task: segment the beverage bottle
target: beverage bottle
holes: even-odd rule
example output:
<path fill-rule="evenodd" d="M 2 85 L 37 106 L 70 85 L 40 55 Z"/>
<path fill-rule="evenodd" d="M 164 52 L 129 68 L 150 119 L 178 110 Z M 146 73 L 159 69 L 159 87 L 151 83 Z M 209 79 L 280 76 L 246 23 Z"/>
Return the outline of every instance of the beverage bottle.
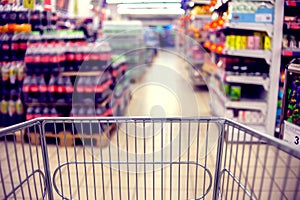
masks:
<path fill-rule="evenodd" d="M 34 47 L 33 54 L 33 64 L 34 68 L 33 66 L 34 71 L 32 72 L 36 75 L 40 75 L 39 74 L 43 73 L 43 69 L 42 71 L 43 66 L 41 66 L 41 51 L 42 47 L 40 45 L 38 46 L 35 48 Z"/>
<path fill-rule="evenodd" d="M 11 60 L 14 61 L 18 61 L 20 59 L 19 56 L 19 46 L 20 46 L 19 44 L 20 40 L 19 42 L 20 35 L 17 33 L 13 35 L 11 39 Z"/>
<path fill-rule="evenodd" d="M 34 119 L 34 114 L 35 108 L 33 106 L 29 106 L 26 111 L 26 121 L 28 121 Z"/>
<path fill-rule="evenodd" d="M 77 70 L 81 70 L 81 66 L 83 62 L 83 53 L 81 48 L 83 47 L 81 46 L 76 46 L 76 49 L 74 49 L 75 51 L 75 64 L 76 62 L 75 67 L 76 72 Z"/>
<path fill-rule="evenodd" d="M 74 90 L 73 84 L 72 83 L 70 77 L 64 77 L 65 81 L 63 82 L 65 82 L 66 92 L 65 97 L 65 101 L 66 103 L 70 103 L 72 102 L 72 98 Z"/>
<path fill-rule="evenodd" d="M 30 48 L 29 46 L 25 55 L 26 72 L 27 75 L 32 75 L 34 72 L 34 66 L 33 61 L 34 53 L 33 48 L 31 45 Z"/>
<path fill-rule="evenodd" d="M 85 87 L 84 86 L 84 91 L 86 94 L 90 94 L 94 92 L 95 86 L 96 85 L 95 82 L 97 79 L 96 77 L 92 76 L 87 76 L 84 83 Z"/>
<path fill-rule="evenodd" d="M 18 87 L 17 80 L 17 72 L 16 67 L 17 67 L 15 62 L 11 62 L 9 66 L 9 78 L 10 90 L 16 90 L 18 89 L 17 85 Z"/>
<path fill-rule="evenodd" d="M 59 117 L 59 113 L 57 111 L 56 107 L 52 107 L 50 110 L 50 117 Z"/>
<path fill-rule="evenodd" d="M 37 32 L 34 32 L 30 34 L 28 38 L 29 42 L 29 45 L 31 46 L 38 47 L 36 46 L 41 45 L 42 39 L 41 35 Z"/>
<path fill-rule="evenodd" d="M 76 106 L 73 106 L 70 112 L 69 116 L 72 117 L 77 117 L 78 115 L 78 109 L 80 109 Z"/>
<path fill-rule="evenodd" d="M 19 95 L 18 98 L 16 102 L 16 123 L 19 123 L 24 121 L 24 108 L 23 104 L 21 100 L 21 98 Z"/>
<path fill-rule="evenodd" d="M 4 96 L 3 95 L 2 100 L 0 103 L 1 113 L 1 124 L 4 128 L 5 127 L 9 125 L 9 121 L 8 116 L 9 118 L 8 109 L 8 103 Z"/>
<path fill-rule="evenodd" d="M 25 9 L 21 7 L 18 8 L 17 17 L 17 24 L 28 24 L 29 22 L 29 17 L 28 19 L 29 15 L 28 10 Z"/>
<path fill-rule="evenodd" d="M 103 73 L 100 80 L 97 80 L 97 85 L 95 91 L 95 100 L 97 103 L 101 103 L 102 102 L 110 95 L 112 91 L 111 92 L 110 88 L 112 84 L 112 82 L 111 75 L 108 73 Z"/>
<path fill-rule="evenodd" d="M 40 106 L 36 106 L 38 107 L 35 107 L 33 114 L 33 118 L 37 118 L 42 117 L 42 108 Z"/>
<path fill-rule="evenodd" d="M 42 111 L 42 117 L 51 117 L 50 114 L 50 110 L 48 106 L 45 106 Z"/>
<path fill-rule="evenodd" d="M 84 76 L 80 77 L 79 77 L 77 82 L 76 83 L 76 98 L 77 96 L 76 100 L 77 102 L 75 103 L 82 103 L 84 99 L 85 85 L 86 77 L 82 77 Z"/>
<path fill-rule="evenodd" d="M 78 115 L 76 116 L 81 117 L 86 117 L 86 108 L 82 107 L 80 107 L 78 111 Z"/>
<path fill-rule="evenodd" d="M 87 109 L 86 114 L 87 117 L 91 117 L 97 115 L 95 113 L 95 109 L 93 107 L 89 106 Z"/>
<path fill-rule="evenodd" d="M 0 50 L 1 48 L 2 61 L 7 61 L 7 62 L 11 61 L 11 37 L 9 33 L 6 33 L 2 35 L 1 40 L 1 46 Z"/>
<path fill-rule="evenodd" d="M 16 106 L 16 102 L 11 95 L 9 102 L 8 100 L 8 117 L 9 115 L 8 125 L 12 125 L 17 123 L 17 117 Z"/>
<path fill-rule="evenodd" d="M 33 102 L 38 102 L 39 96 L 39 90 L 38 79 L 36 75 L 33 75 L 30 82 L 29 95 L 31 98 Z"/>
<path fill-rule="evenodd" d="M 40 48 L 39 54 L 40 56 L 40 61 L 41 73 L 43 74 L 47 74 L 49 73 L 48 69 L 49 70 L 48 66 L 49 60 L 49 56 L 47 54 L 47 47 L 43 45 L 44 48 Z"/>
<path fill-rule="evenodd" d="M 59 52 L 58 61 L 59 59 L 59 71 L 61 72 L 65 71 L 66 67 L 66 57 L 65 53 L 66 49 L 64 45 L 62 44 L 63 45 L 58 46 Z"/>
<path fill-rule="evenodd" d="M 51 77 L 49 81 L 48 88 L 49 99 L 51 103 L 55 103 L 57 100 L 57 77 L 53 75 L 51 75 Z"/>
<path fill-rule="evenodd" d="M 66 66 L 65 70 L 68 71 L 75 71 L 75 56 L 74 51 L 73 47 L 74 49 L 73 45 L 69 45 L 71 44 L 67 45 L 66 49 L 65 50 L 66 57 L 65 68 Z"/>
<path fill-rule="evenodd" d="M 29 38 L 29 34 L 27 33 L 20 33 L 19 36 L 19 46 L 18 59 L 20 60 L 24 60 L 25 55 L 27 48 L 27 43 Z"/>
<path fill-rule="evenodd" d="M 39 102 L 47 102 L 48 98 L 48 88 L 45 81 L 44 75 L 41 75 L 38 79 L 39 95 Z"/>
<path fill-rule="evenodd" d="M 89 46 L 85 46 L 81 47 L 81 48 L 83 59 L 81 70 L 86 71 L 92 71 L 93 67 L 93 55 L 91 51 L 93 49 Z"/>
<path fill-rule="evenodd" d="M 3 26 L 7 24 L 7 12 L 4 6 L 0 5 L 0 26 Z"/>
<path fill-rule="evenodd" d="M 15 23 L 16 23 L 17 17 L 16 7 L 15 6 L 11 6 L 10 11 L 7 13 L 8 17 L 7 15 L 8 23 L 12 24 Z"/>
<path fill-rule="evenodd" d="M 24 101 L 28 103 L 32 102 L 32 100 L 30 94 L 31 80 L 31 76 L 26 76 L 24 79 L 22 87 L 23 97 L 24 95 Z"/>
<path fill-rule="evenodd" d="M 57 81 L 57 96 L 58 102 L 63 103 L 65 103 L 66 87 L 65 82 L 65 78 L 61 76 L 58 76 Z"/>
<path fill-rule="evenodd" d="M 39 30 L 39 26 L 41 25 L 41 21 L 40 12 L 39 10 L 34 10 L 30 12 L 30 24 L 32 24 L 32 29 L 35 31 Z"/>
<path fill-rule="evenodd" d="M 41 25 L 47 27 L 48 25 L 48 12 L 46 11 L 42 11 L 41 14 Z"/>
<path fill-rule="evenodd" d="M 57 74 L 59 73 L 59 66 L 58 59 L 57 48 L 51 45 L 51 47 L 50 45 L 48 49 L 49 59 L 49 69 L 50 67 L 49 71 L 52 73 Z"/>
<path fill-rule="evenodd" d="M 10 90 L 10 64 L 8 63 L 4 63 L 4 64 L 1 69 L 2 81 L 2 94 L 4 95 L 8 95 Z"/>

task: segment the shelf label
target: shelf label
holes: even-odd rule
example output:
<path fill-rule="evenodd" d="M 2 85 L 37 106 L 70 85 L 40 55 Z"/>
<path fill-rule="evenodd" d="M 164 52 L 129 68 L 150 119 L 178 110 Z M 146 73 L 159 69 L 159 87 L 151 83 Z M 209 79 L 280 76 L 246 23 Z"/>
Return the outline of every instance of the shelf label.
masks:
<path fill-rule="evenodd" d="M 266 13 L 262 14 L 255 14 L 255 20 L 256 22 L 267 23 L 265 22 L 271 23 L 272 21 L 272 14 L 270 13 Z"/>
<path fill-rule="evenodd" d="M 296 147 L 300 148 L 300 127 L 289 122 L 285 121 L 284 122 L 284 130 L 283 139 L 291 144 Z"/>
<path fill-rule="evenodd" d="M 24 7 L 28 9 L 33 10 L 34 9 L 35 1 L 36 0 L 24 0 Z"/>

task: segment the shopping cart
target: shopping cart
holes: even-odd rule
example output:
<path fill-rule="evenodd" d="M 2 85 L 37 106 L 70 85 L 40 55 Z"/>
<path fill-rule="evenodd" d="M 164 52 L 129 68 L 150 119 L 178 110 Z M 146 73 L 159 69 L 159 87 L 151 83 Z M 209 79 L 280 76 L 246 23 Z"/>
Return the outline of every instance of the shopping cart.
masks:
<path fill-rule="evenodd" d="M 227 119 L 216 118 L 140 118 L 112 117 L 114 118 L 40 118 L 0 130 L 0 149 L 1 153 L 0 176 L 0 199 L 295 199 L 300 199 L 300 150 L 291 147 L 285 142 L 255 131 Z"/>

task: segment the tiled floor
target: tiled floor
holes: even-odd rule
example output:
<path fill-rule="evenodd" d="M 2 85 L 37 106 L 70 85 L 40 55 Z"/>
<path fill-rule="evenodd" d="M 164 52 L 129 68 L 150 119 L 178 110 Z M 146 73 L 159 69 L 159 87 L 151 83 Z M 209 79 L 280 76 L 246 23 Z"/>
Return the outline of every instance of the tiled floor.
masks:
<path fill-rule="evenodd" d="M 206 194 L 204 199 L 212 199 L 216 177 L 215 171 L 216 165 L 220 164 L 221 169 L 227 169 L 221 174 L 220 181 L 219 196 L 223 199 L 251 199 L 249 195 L 256 199 L 300 199 L 300 161 L 286 153 L 274 147 L 265 144 L 263 140 L 256 143 L 237 142 L 229 142 L 233 138 L 242 138 L 242 131 L 238 131 L 238 127 L 225 126 L 228 141 L 224 142 L 219 158 L 217 152 L 220 128 L 214 121 L 161 121 L 157 123 L 129 122 L 118 124 L 116 133 L 111 136 L 109 145 L 103 148 L 89 146 L 75 145 L 71 147 L 62 147 L 57 144 L 47 145 L 51 178 L 54 199 L 62 199 L 60 195 L 68 199 L 194 199 Z M 149 67 L 140 82 L 132 86 L 132 99 L 127 110 L 127 116 L 145 115 L 154 117 L 181 116 L 209 116 L 209 95 L 206 90 L 193 88 L 190 84 L 185 63 L 172 53 L 168 52 L 160 52 L 153 65 Z M 23 180 L 27 180 L 14 193 L 10 195 L 8 199 L 42 199 L 45 185 L 40 172 L 44 172 L 43 153 L 39 145 L 31 145 L 23 141 L 23 145 L 10 142 L 0 142 L 0 199 L 5 196 Z M 133 162 L 140 162 L 136 166 Z"/>

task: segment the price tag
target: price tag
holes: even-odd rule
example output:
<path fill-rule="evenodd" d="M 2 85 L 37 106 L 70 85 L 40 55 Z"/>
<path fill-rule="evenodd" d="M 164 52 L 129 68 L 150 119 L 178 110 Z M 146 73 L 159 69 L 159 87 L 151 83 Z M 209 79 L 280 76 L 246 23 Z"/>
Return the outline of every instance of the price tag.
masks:
<path fill-rule="evenodd" d="M 35 1 L 36 0 L 24 0 L 24 7 L 28 9 L 33 10 L 34 9 Z"/>
<path fill-rule="evenodd" d="M 300 127 L 293 124 L 289 122 L 285 121 L 284 122 L 284 137 L 283 139 L 291 144 L 296 147 L 300 148 Z"/>

